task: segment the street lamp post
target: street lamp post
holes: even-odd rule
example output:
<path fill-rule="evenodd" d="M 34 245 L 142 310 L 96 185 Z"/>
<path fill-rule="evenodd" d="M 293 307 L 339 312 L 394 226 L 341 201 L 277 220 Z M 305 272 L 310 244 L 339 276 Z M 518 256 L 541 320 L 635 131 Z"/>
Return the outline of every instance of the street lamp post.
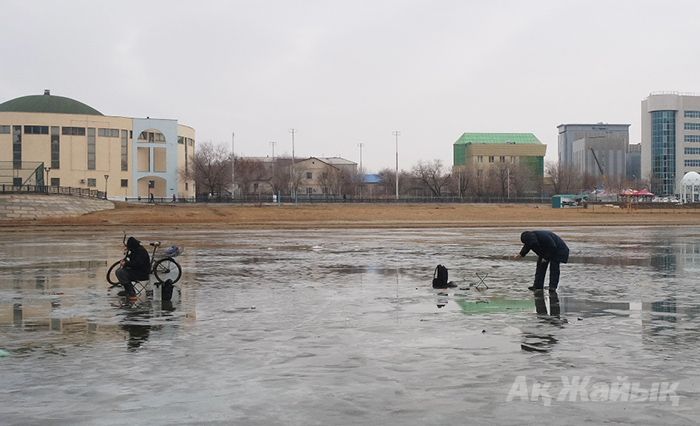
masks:
<path fill-rule="evenodd" d="M 105 180 L 105 184 L 104 199 L 107 199 L 107 188 L 109 176 L 110 175 L 106 174 L 104 176 Z"/>
<path fill-rule="evenodd" d="M 46 173 L 46 180 L 45 185 L 47 188 L 47 193 L 50 185 L 49 174 L 51 167 L 44 166 L 44 170 Z"/>
<path fill-rule="evenodd" d="M 398 142 L 398 138 L 400 134 L 400 131 L 393 131 L 393 135 L 395 136 L 395 156 L 396 160 L 395 171 L 395 179 L 396 177 L 395 187 L 396 191 L 395 192 L 396 200 L 400 199 L 399 198 L 399 163 Z"/>

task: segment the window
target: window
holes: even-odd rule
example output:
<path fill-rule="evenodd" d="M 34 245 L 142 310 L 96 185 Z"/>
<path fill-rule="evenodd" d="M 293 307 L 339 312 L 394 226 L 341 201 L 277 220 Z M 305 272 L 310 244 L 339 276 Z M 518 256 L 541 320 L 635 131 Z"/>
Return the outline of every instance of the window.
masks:
<path fill-rule="evenodd" d="M 187 192 L 188 188 L 188 184 L 189 183 L 185 182 L 185 189 Z"/>
<path fill-rule="evenodd" d="M 684 166 L 687 167 L 700 167 L 700 160 L 684 160 Z"/>
<path fill-rule="evenodd" d="M 128 186 L 128 179 L 121 179 L 120 184 L 121 187 L 123 188 L 127 188 Z"/>
<path fill-rule="evenodd" d="M 90 187 L 96 187 L 96 178 L 88 178 L 87 181 L 87 186 Z"/>
<path fill-rule="evenodd" d="M 190 147 L 194 146 L 194 141 L 193 139 L 189 139 L 188 137 L 187 141 L 189 146 L 192 146 Z"/>
<path fill-rule="evenodd" d="M 686 123 L 688 122 L 684 123 L 684 130 L 700 130 L 700 123 Z"/>
<path fill-rule="evenodd" d="M 676 111 L 670 110 L 664 110 L 660 111 L 652 111 L 651 116 L 652 125 L 651 132 L 651 171 L 655 179 L 652 179 L 651 192 L 661 195 L 673 194 L 673 191 L 676 179 L 676 131 L 675 125 L 676 115 Z M 690 123 L 685 123 L 686 126 Z"/>
<path fill-rule="evenodd" d="M 13 142 L 12 146 L 13 152 L 13 168 L 18 169 L 22 169 L 22 137 L 21 126 L 13 126 Z"/>
<path fill-rule="evenodd" d="M 481 169 L 477 169 L 477 177 L 482 177 L 483 173 L 482 174 L 483 170 Z"/>
<path fill-rule="evenodd" d="M 313 194 L 313 188 L 309 187 L 306 188 L 307 195 L 309 195 Z"/>
<path fill-rule="evenodd" d="M 483 156 L 479 155 L 477 158 L 477 162 L 479 163 L 483 163 Z"/>
<path fill-rule="evenodd" d="M 495 160 L 494 156 L 489 156 L 489 163 L 493 163 Z"/>
<path fill-rule="evenodd" d="M 696 147 L 690 147 L 692 148 L 687 147 L 685 148 L 684 149 L 684 154 L 687 155 L 700 155 L 700 148 Z"/>
<path fill-rule="evenodd" d="M 53 169 L 60 169 L 60 145 L 59 126 L 52 126 L 51 129 L 50 143 L 51 167 Z"/>
<path fill-rule="evenodd" d="M 49 134 L 49 130 L 48 126 L 24 125 L 24 133 L 27 134 Z"/>
<path fill-rule="evenodd" d="M 505 156 L 500 156 L 499 161 L 503 163 L 507 162 L 506 161 Z"/>
<path fill-rule="evenodd" d="M 128 130 L 121 130 L 121 171 L 128 171 Z"/>
<path fill-rule="evenodd" d="M 157 132 L 148 132 L 144 131 L 139 135 L 138 140 L 142 142 L 157 143 L 167 142 L 166 141 L 165 137 L 162 133 L 155 131 Z"/>
<path fill-rule="evenodd" d="M 684 118 L 700 118 L 700 111 L 684 111 Z"/>
<path fill-rule="evenodd" d="M 684 138 L 684 142 L 700 142 L 700 135 L 685 135 Z"/>
<path fill-rule="evenodd" d="M 181 136 L 178 136 L 177 141 L 178 144 L 184 144 L 185 142 L 185 138 Z"/>
<path fill-rule="evenodd" d="M 62 135 L 77 136 L 85 136 L 85 128 L 79 127 L 63 127 L 62 130 Z"/>
<path fill-rule="evenodd" d="M 306 172 L 306 179 L 312 179 L 312 172 Z"/>
<path fill-rule="evenodd" d="M 95 128 L 88 128 L 87 149 L 87 170 L 96 170 L 96 147 Z"/>
<path fill-rule="evenodd" d="M 53 187 L 59 187 L 60 185 L 60 178 L 50 178 L 50 185 Z"/>
<path fill-rule="evenodd" d="M 10 134 L 11 132 L 11 126 L 7 125 L 0 125 L 0 134 Z"/>
<path fill-rule="evenodd" d="M 101 137 L 108 137 L 115 138 L 119 137 L 119 129 L 98 128 L 98 136 Z"/>

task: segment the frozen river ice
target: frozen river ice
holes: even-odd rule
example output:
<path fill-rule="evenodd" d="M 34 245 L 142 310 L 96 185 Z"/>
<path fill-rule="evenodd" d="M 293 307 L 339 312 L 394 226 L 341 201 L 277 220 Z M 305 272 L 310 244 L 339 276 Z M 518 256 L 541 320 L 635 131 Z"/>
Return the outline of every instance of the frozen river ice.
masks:
<path fill-rule="evenodd" d="M 0 418 L 1 424 L 186 424 L 199 423 L 246 424 L 501 424 L 570 423 L 697 424 L 700 420 L 700 299 L 700 227 L 582 227 L 555 229 L 571 247 L 570 263 L 563 266 L 558 302 L 546 293 L 541 298 L 528 291 L 535 270 L 534 255 L 518 261 L 509 258 L 520 250 L 518 229 L 437 229 L 268 231 L 133 230 L 138 239 L 185 246 L 185 254 L 178 258 L 185 272 L 171 304 L 142 294 L 134 306 L 124 306 L 105 281 L 106 267 L 120 257 L 121 231 L 0 233 Z M 434 291 L 430 285 L 434 266 L 445 263 L 460 288 Z M 478 274 L 490 288 L 477 290 Z"/>

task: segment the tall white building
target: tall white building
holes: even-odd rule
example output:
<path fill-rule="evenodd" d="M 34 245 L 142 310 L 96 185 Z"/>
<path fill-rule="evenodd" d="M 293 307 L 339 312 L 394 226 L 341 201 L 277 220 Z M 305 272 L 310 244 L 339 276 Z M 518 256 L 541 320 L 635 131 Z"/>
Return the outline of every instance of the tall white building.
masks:
<path fill-rule="evenodd" d="M 679 194 L 680 180 L 687 171 L 700 171 L 700 96 L 675 92 L 659 92 L 651 94 L 641 102 L 642 116 L 642 148 L 641 163 L 642 175 L 651 182 L 651 191 L 659 195 Z"/>

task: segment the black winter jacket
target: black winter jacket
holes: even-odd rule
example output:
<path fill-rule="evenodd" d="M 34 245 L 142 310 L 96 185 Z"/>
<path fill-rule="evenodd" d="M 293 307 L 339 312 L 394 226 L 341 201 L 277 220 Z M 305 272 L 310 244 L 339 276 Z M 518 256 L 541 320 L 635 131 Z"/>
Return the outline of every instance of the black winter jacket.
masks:
<path fill-rule="evenodd" d="M 148 279 L 150 272 L 150 258 L 148 252 L 140 243 L 140 242 L 132 237 L 131 236 L 127 242 L 128 251 L 125 266 L 125 267 L 133 271 L 137 274 L 139 279 Z"/>
<path fill-rule="evenodd" d="M 526 231 L 521 234 L 521 242 L 524 244 L 519 255 L 524 256 L 531 250 L 539 256 L 547 260 L 552 260 L 564 263 L 568 263 L 569 249 L 565 242 L 557 235 L 550 231 Z"/>

